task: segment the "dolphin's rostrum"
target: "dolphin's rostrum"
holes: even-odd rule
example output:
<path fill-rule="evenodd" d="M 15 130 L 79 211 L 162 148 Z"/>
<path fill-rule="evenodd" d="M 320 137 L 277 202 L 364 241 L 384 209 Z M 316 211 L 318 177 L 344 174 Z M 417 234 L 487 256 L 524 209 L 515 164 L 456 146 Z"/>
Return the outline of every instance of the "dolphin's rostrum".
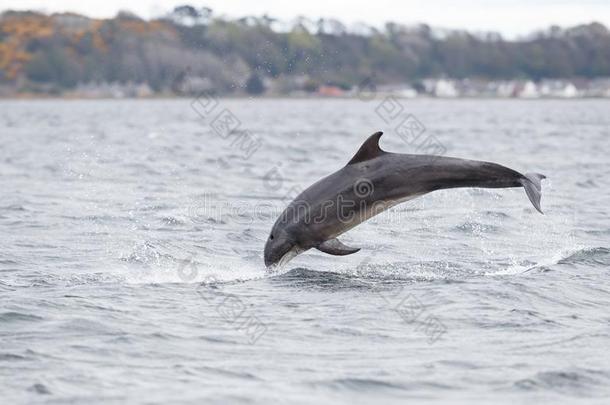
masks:
<path fill-rule="evenodd" d="M 461 187 L 499 188 L 524 187 L 528 197 L 536 209 L 542 213 L 540 204 L 541 192 L 541 180 L 546 176 L 536 173 L 522 174 L 514 170 L 494 163 L 439 156 L 389 153 L 380 149 L 379 142 L 382 132 L 377 132 L 368 138 L 345 167 L 313 184 L 294 199 L 274 224 L 264 249 L 264 260 L 267 267 L 285 263 L 296 255 L 312 248 L 334 255 L 349 255 L 361 249 L 346 246 L 338 240 L 338 236 L 375 215 L 397 204 L 436 190 Z"/>

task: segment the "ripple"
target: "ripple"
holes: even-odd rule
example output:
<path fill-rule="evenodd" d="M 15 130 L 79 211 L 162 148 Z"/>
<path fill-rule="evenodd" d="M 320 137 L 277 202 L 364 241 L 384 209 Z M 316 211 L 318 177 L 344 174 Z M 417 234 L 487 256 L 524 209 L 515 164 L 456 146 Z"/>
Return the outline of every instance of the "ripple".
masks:
<path fill-rule="evenodd" d="M 8 311 L 10 312 L 5 312 L 0 314 L 0 322 L 7 322 L 22 321 L 31 322 L 40 321 L 45 318 L 35 315 L 26 313 Z"/>
<path fill-rule="evenodd" d="M 178 218 L 170 216 L 166 216 L 168 217 L 163 217 L 162 216 L 161 221 L 163 225 L 172 226 L 183 226 L 187 224 L 186 221 L 184 221 Z"/>
<path fill-rule="evenodd" d="M 558 264 L 571 264 L 573 265 L 580 264 L 592 266 L 610 266 L 610 249 L 603 247 L 598 247 L 596 248 L 588 248 L 582 249 L 566 258 L 559 261 Z"/>
<path fill-rule="evenodd" d="M 6 361 L 10 362 L 15 361 L 22 361 L 31 360 L 28 357 L 16 354 L 10 353 L 0 353 L 0 361 Z"/>
<path fill-rule="evenodd" d="M 18 204 L 12 204 L 6 206 L 0 207 L 0 210 L 14 211 L 23 212 L 28 211 L 26 207 L 22 205 Z"/>
<path fill-rule="evenodd" d="M 370 289 L 371 285 L 351 275 L 339 273 L 318 271 L 302 268 L 295 268 L 285 273 L 269 278 L 272 282 L 286 286 L 301 288 L 328 288 L 337 290 L 340 289 Z"/>
<path fill-rule="evenodd" d="M 29 391 L 37 394 L 46 395 L 52 394 L 49 388 L 45 385 L 41 383 L 36 383 L 26 389 Z"/>
<path fill-rule="evenodd" d="M 540 372 L 532 377 L 519 380 L 514 383 L 515 387 L 522 390 L 550 390 L 573 395 L 579 395 L 590 396 L 594 393 L 596 388 L 607 387 L 610 383 L 610 378 L 607 372 L 588 369 L 569 369 L 565 370 Z"/>
<path fill-rule="evenodd" d="M 464 233 L 478 235 L 482 233 L 501 233 L 502 228 L 494 225 L 479 223 L 481 222 L 465 222 L 455 227 L 455 229 Z"/>
<path fill-rule="evenodd" d="M 251 373 L 242 371 L 234 371 L 223 368 L 216 367 L 202 366 L 195 369 L 211 373 L 213 375 L 222 375 L 233 378 L 238 378 L 248 380 L 257 381 L 261 381 L 261 379 L 255 375 Z"/>
<path fill-rule="evenodd" d="M 312 385 L 319 386 L 323 386 L 338 390 L 359 391 L 372 391 L 395 390 L 405 390 L 408 388 L 400 384 L 388 381 L 369 378 L 341 378 L 328 381 L 313 382 Z"/>

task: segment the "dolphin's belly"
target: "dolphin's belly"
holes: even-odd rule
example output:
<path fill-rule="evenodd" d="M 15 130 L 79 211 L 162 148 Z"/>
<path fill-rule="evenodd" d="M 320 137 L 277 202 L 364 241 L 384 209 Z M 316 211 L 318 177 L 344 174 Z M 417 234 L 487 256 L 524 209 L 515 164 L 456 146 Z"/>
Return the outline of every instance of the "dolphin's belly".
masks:
<path fill-rule="evenodd" d="M 414 199 L 425 193 L 406 196 L 398 199 L 388 200 L 362 200 L 353 206 L 348 207 L 341 212 L 340 208 L 332 211 L 328 210 L 320 210 L 317 216 L 313 216 L 314 220 L 307 225 L 312 234 L 317 235 L 320 240 L 325 240 L 334 238 L 346 232 L 373 217 L 401 203 Z"/>

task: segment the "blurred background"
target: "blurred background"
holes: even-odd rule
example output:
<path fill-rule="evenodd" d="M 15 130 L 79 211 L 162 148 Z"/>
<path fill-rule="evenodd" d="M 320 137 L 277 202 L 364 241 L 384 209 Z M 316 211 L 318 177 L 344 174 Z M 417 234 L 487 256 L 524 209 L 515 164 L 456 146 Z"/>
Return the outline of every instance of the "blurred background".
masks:
<path fill-rule="evenodd" d="M 447 0 L 392 2 L 388 1 L 360 2 L 314 0 L 300 4 L 270 0 L 254 2 L 216 1 L 178 5 L 172 1 L 141 1 L 127 6 L 121 1 L 97 1 L 83 2 L 64 0 L 52 2 L 2 0 L 0 9 L 0 97 L 46 96 L 106 98 L 172 96 L 190 96 L 206 91 L 221 95 L 245 95 L 349 97 L 365 89 L 394 94 L 404 97 L 430 96 L 441 97 L 610 97 L 610 6 L 607 2 L 590 0 L 577 2 L 554 0 L 489 2 L 470 0 L 456 4 Z"/>

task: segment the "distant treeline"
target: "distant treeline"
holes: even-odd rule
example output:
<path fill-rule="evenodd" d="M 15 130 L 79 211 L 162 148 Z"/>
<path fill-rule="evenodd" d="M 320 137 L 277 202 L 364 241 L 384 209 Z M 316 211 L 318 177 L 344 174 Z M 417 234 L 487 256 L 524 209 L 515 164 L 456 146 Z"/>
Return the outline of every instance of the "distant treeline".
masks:
<path fill-rule="evenodd" d="M 410 26 L 389 23 L 382 29 L 361 26 L 347 28 L 339 21 L 297 19 L 288 26 L 266 16 L 232 20 L 215 17 L 210 9 L 180 6 L 163 18 L 147 21 L 125 11 L 110 19 L 94 19 L 70 13 L 49 15 L 33 12 L 7 11 L 0 15 L 0 86 L 26 92 L 61 92 L 83 83 L 142 83 L 156 92 L 189 92 L 205 89 L 222 93 L 241 92 L 260 93 L 272 85 L 276 91 L 312 91 L 322 84 L 350 88 L 368 80 L 377 83 L 412 83 L 431 77 L 502 79 L 583 78 L 610 76 L 610 32 L 603 25 L 596 23 L 565 29 L 554 27 L 519 40 L 507 41 L 497 34 L 475 34 L 462 31 L 438 31 L 426 25 Z"/>

